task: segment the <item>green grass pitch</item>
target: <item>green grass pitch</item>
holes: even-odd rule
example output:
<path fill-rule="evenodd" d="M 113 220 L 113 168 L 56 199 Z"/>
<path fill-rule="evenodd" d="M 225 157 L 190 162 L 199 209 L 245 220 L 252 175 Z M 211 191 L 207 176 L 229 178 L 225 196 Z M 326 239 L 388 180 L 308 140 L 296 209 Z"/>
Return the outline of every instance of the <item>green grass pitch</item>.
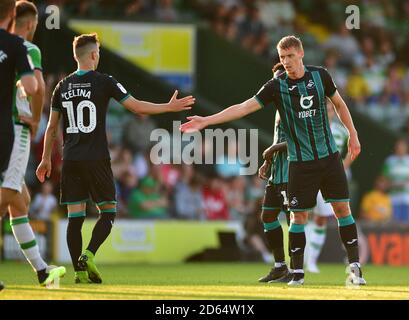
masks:
<path fill-rule="evenodd" d="M 73 268 L 67 265 L 67 273 L 60 283 L 60 288 L 52 290 L 38 287 L 35 275 L 27 263 L 8 262 L 0 264 L 0 278 L 6 285 L 5 289 L 0 292 L 0 300 L 33 299 L 91 299 L 139 299 L 144 300 L 189 299 L 193 300 L 230 299 L 315 299 L 319 300 L 330 299 L 350 300 L 355 299 L 386 299 L 409 300 L 409 267 L 394 267 L 364 266 L 364 275 L 369 285 L 356 289 L 352 289 L 345 286 L 345 267 L 341 265 L 320 264 L 321 274 L 306 274 L 306 284 L 302 287 L 290 288 L 285 284 L 260 284 L 256 280 L 270 270 L 268 265 L 260 263 L 204 263 L 161 265 L 100 265 L 99 268 L 103 276 L 104 284 L 73 284 Z"/>

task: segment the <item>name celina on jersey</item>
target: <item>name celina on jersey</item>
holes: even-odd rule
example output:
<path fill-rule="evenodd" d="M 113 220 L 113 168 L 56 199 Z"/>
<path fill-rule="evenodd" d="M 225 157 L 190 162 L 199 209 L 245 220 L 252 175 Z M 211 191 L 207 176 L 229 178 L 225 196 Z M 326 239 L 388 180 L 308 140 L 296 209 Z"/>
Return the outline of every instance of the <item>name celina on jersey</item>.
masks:
<path fill-rule="evenodd" d="M 52 110 L 58 112 L 62 112 L 64 130 L 63 134 L 64 138 L 64 149 L 63 156 L 64 160 L 98 160 L 109 159 L 109 154 L 105 128 L 107 108 L 111 98 L 121 102 L 129 96 L 128 92 L 113 77 L 94 71 L 77 71 L 60 81 L 54 91 L 52 102 Z"/>
<path fill-rule="evenodd" d="M 83 97 L 89 99 L 91 99 L 91 90 L 81 89 L 75 89 L 67 92 L 62 93 L 61 95 L 63 99 L 68 100 L 75 97 Z M 89 85 L 90 88 L 90 84 L 83 84 L 85 85 Z M 81 85 L 83 85 L 82 83 Z"/>

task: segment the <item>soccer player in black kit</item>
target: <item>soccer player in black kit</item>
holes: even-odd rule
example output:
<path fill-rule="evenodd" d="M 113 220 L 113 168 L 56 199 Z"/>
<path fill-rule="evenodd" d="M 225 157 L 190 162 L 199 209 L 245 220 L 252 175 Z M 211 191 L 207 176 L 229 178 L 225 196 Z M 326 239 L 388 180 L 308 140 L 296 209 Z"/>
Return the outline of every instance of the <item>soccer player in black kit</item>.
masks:
<path fill-rule="evenodd" d="M 37 169 L 37 176 L 41 182 L 51 174 L 51 152 L 57 131 L 59 119 L 62 115 L 64 144 L 63 151 L 63 163 L 61 181 L 61 204 L 67 205 L 68 215 L 67 241 L 75 273 L 75 283 L 102 283 L 101 275 L 94 262 L 94 257 L 98 249 L 110 233 L 116 215 L 116 195 L 107 142 L 105 125 L 107 108 L 110 98 L 114 98 L 130 111 L 142 114 L 157 114 L 165 112 L 176 112 L 190 109 L 195 100 L 191 95 L 178 100 L 176 90 L 169 103 L 157 104 L 137 100 L 131 96 L 123 86 L 112 77 L 95 71 L 99 62 L 99 43 L 96 33 L 75 37 L 73 44 L 74 56 L 79 69 L 59 82 L 53 92 L 49 122 L 46 130 L 42 160 Z M 81 229 L 85 218 L 86 202 L 90 199 L 95 202 L 100 212 L 100 216 L 93 230 L 90 242 L 83 254 Z"/>
<path fill-rule="evenodd" d="M 41 73 L 41 54 L 39 48 L 27 40 L 32 40 L 37 24 L 37 9 L 33 3 L 26 1 L 19 1 L 15 4 L 8 0 L 0 0 L 0 12 L 4 12 L 4 4 L 9 3 L 10 12 L 15 12 L 13 32 L 19 37 L 8 35 L 2 32 L 3 40 L 8 39 L 14 42 L 14 53 L 12 45 L 5 51 L 1 50 L 3 58 L 4 66 L 16 59 L 16 62 L 26 66 L 22 71 L 17 68 L 9 68 L 8 78 L 16 78 L 14 83 L 10 86 L 7 82 L 1 88 L 5 87 L 12 91 L 13 95 L 9 94 L 8 101 L 4 106 L 11 104 L 12 108 L 2 111 L 2 115 L 9 111 L 13 116 L 14 141 L 10 158 L 7 168 L 3 173 L 0 182 L 0 215 L 8 211 L 11 230 L 22 252 L 36 274 L 40 285 L 47 286 L 64 276 L 66 267 L 58 267 L 49 265 L 42 259 L 35 235 L 30 224 L 28 215 L 30 199 L 29 193 L 24 182 L 24 178 L 30 151 L 30 134 L 35 136 L 36 122 L 41 113 L 43 92 L 43 81 Z M 28 79 L 31 84 L 36 83 L 37 90 L 30 89 L 31 101 L 27 98 L 27 90 L 24 84 Z M 8 139 L 1 138 L 2 144 L 8 144 Z M 2 146 L 2 159 L 6 153 Z M 0 126 L 3 130 L 8 128 L 5 126 Z M 0 72 L 3 77 L 6 73 Z M 7 120 L 7 116 L 3 120 Z"/>
<path fill-rule="evenodd" d="M 2 186 L 5 170 L 8 168 L 10 158 L 14 142 L 14 123 L 12 113 L 14 91 L 16 84 L 16 76 L 19 76 L 21 85 L 27 95 L 31 96 L 37 92 L 38 84 L 34 74 L 34 67 L 28 55 L 26 47 L 22 38 L 11 34 L 9 32 L 14 21 L 16 10 L 16 0 L 0 0 L 0 115 L 0 186 Z M 56 268 L 46 265 L 42 260 L 39 253 L 32 230 L 26 218 L 21 219 L 11 219 L 11 226 L 14 235 L 26 257 L 37 272 L 39 283 L 43 286 L 50 284 L 55 279 L 64 275 L 65 271 L 64 267 Z M 0 220 L 7 211 L 15 192 L 7 187 L 2 187 L 0 198 Z M 0 282 L 0 291 L 5 286 Z"/>
<path fill-rule="evenodd" d="M 358 135 L 347 107 L 327 70 L 321 67 L 305 66 L 303 62 L 304 52 L 301 40 L 294 36 L 285 36 L 277 43 L 277 50 L 285 71 L 281 75 L 268 81 L 255 96 L 239 104 L 234 105 L 216 114 L 205 117 L 194 116 L 188 117 L 189 122 L 182 124 L 180 129 L 184 132 L 194 132 L 209 126 L 238 119 L 269 105 L 279 112 L 288 146 L 289 162 L 288 192 L 289 208 L 291 215 L 291 224 L 289 230 L 289 237 L 293 277 L 288 286 L 304 285 L 304 273 L 303 266 L 306 241 L 304 228 L 308 218 L 308 211 L 315 207 L 317 194 L 320 189 L 324 199 L 331 204 L 338 221 L 340 236 L 348 255 L 350 271 L 348 280 L 355 285 L 366 285 L 359 262 L 358 239 L 356 225 L 349 206 L 349 195 L 347 181 L 343 165 L 330 129 L 326 106 L 326 96 L 332 101 L 340 119 L 348 131 L 349 135 L 348 145 L 352 161 L 358 156 L 361 150 Z"/>
<path fill-rule="evenodd" d="M 13 91 L 15 84 L 16 73 L 21 76 L 21 82 L 27 94 L 32 95 L 37 89 L 37 82 L 34 76 L 34 71 L 27 55 L 27 50 L 24 44 L 24 40 L 17 36 L 13 35 L 8 32 L 14 19 L 15 13 L 15 0 L 0 0 L 0 94 L 0 110 L 1 114 L 0 121 L 0 179 L 4 170 L 7 169 L 10 155 L 12 150 L 14 140 L 12 111 L 13 99 Z M 5 204 L 0 213 L 1 215 L 8 205 Z"/>

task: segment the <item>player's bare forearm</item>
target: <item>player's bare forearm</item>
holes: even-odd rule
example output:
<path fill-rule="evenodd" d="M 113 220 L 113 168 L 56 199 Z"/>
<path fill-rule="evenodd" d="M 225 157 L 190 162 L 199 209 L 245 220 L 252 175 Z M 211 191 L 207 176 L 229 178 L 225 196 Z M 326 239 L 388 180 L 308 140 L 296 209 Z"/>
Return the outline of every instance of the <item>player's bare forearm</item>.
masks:
<path fill-rule="evenodd" d="M 254 97 L 239 104 L 233 105 L 216 114 L 205 117 L 197 116 L 193 116 L 187 117 L 188 122 L 184 123 L 180 126 L 180 131 L 189 133 L 199 131 L 210 125 L 214 125 L 224 123 L 241 118 L 248 114 L 249 114 L 258 110 L 262 107 Z"/>
<path fill-rule="evenodd" d="M 44 97 L 44 92 L 43 90 L 42 94 L 37 94 L 33 95 L 31 102 L 32 110 L 32 116 L 33 120 L 37 123 L 40 121 L 43 107 Z"/>
<path fill-rule="evenodd" d="M 350 136 L 356 136 L 357 134 L 351 115 L 346 104 L 337 91 L 331 98 L 331 100 L 334 105 L 339 118 L 348 131 Z"/>
<path fill-rule="evenodd" d="M 52 151 L 56 138 L 57 140 L 58 128 L 58 124 L 60 116 L 60 112 L 52 111 L 51 110 L 49 120 L 45 134 L 44 145 L 42 157 L 43 160 L 47 161 L 51 161 Z"/>
<path fill-rule="evenodd" d="M 271 162 L 274 154 L 274 152 L 272 152 L 272 149 L 274 145 L 272 145 L 270 146 L 263 151 L 262 155 L 264 160 L 270 162 Z"/>
<path fill-rule="evenodd" d="M 51 161 L 52 151 L 55 141 L 57 137 L 57 130 L 53 128 L 50 128 L 48 127 L 45 134 L 44 145 L 43 150 L 42 159 L 47 161 Z"/>
<path fill-rule="evenodd" d="M 229 107 L 220 112 L 210 116 L 208 116 L 204 118 L 205 120 L 206 126 L 220 124 L 232 121 L 243 117 L 246 115 L 245 110 L 240 103 Z"/>
<path fill-rule="evenodd" d="M 168 104 L 157 104 L 144 101 L 136 100 L 135 98 L 135 101 L 131 108 L 129 108 L 129 110 L 135 113 L 140 114 L 150 115 L 163 113 L 168 112 L 170 112 L 170 108 Z"/>
<path fill-rule="evenodd" d="M 263 159 L 269 161 L 271 161 L 275 152 L 283 151 L 287 149 L 287 142 L 280 142 L 282 143 L 274 144 L 272 145 L 265 150 L 264 149 L 263 155 Z"/>
<path fill-rule="evenodd" d="M 60 116 L 60 112 L 54 111 L 54 110 L 50 112 L 50 116 L 48 124 L 45 135 L 43 151 L 42 159 L 36 171 L 36 175 L 40 182 L 43 183 L 46 177 L 50 178 L 51 174 L 52 166 L 51 161 L 52 151 L 54 143 L 57 138 L 58 124 Z"/>
<path fill-rule="evenodd" d="M 351 115 L 348 109 L 344 103 L 341 107 L 338 112 L 339 117 L 341 121 L 347 129 L 349 133 L 349 136 L 357 136 L 358 134 L 353 123 Z"/>
<path fill-rule="evenodd" d="M 163 113 L 170 112 L 178 112 L 183 111 L 190 110 L 195 101 L 195 98 L 191 96 L 184 97 L 179 99 L 177 97 L 178 91 L 176 90 L 168 103 L 164 103 L 158 104 L 145 101 L 138 100 L 131 96 L 122 102 L 123 106 L 132 112 L 137 114 L 141 114 L 150 115 Z"/>
<path fill-rule="evenodd" d="M 228 122 L 239 119 L 247 115 L 260 109 L 261 107 L 257 101 L 253 97 L 239 104 L 236 104 L 229 107 L 220 112 L 210 116 L 206 117 L 206 122 L 207 126 L 210 125 L 214 125 Z"/>
<path fill-rule="evenodd" d="M 355 160 L 361 151 L 361 146 L 358 138 L 358 134 L 354 126 L 351 115 L 344 101 L 341 97 L 337 91 L 331 98 L 331 102 L 332 101 L 334 105 L 339 118 L 344 125 L 347 129 L 349 133 L 348 150 L 349 151 L 351 160 Z"/>

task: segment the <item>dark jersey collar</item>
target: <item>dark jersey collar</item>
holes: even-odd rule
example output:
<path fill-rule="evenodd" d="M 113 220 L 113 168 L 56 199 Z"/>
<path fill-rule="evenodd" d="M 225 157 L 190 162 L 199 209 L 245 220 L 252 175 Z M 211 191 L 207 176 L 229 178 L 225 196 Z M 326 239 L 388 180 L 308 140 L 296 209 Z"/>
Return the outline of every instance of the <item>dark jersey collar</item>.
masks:
<path fill-rule="evenodd" d="M 86 74 L 92 70 L 77 70 L 75 73 L 76 75 L 81 76 Z"/>

